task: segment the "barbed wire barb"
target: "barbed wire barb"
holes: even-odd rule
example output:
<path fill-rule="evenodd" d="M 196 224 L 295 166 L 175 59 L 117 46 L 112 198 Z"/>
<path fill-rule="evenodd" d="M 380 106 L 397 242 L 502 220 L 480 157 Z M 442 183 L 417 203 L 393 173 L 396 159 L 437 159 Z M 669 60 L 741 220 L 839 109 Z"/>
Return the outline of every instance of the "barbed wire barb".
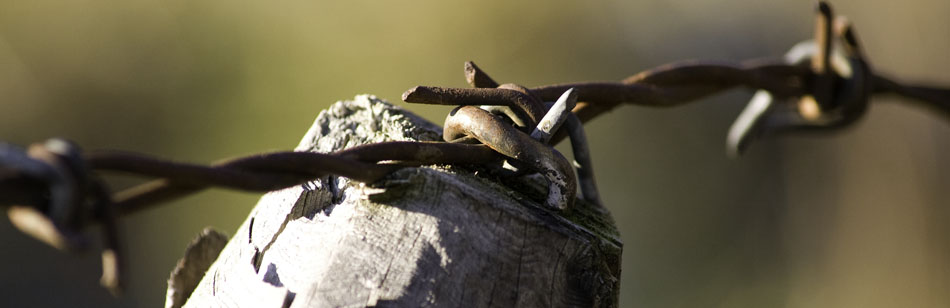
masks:
<path fill-rule="evenodd" d="M 581 199 L 602 206 L 595 184 L 588 144 L 582 125 L 623 104 L 663 107 L 679 106 L 739 86 L 758 91 L 727 134 L 728 153 L 738 155 L 756 138 L 781 133 L 804 131 L 833 131 L 852 124 L 866 113 L 871 97 L 886 94 L 903 96 L 950 119 L 950 88 L 902 83 L 874 71 L 859 42 L 854 27 L 846 19 L 834 16 L 828 3 L 820 2 L 816 8 L 815 37 L 792 48 L 782 59 L 756 59 L 733 63 L 706 61 L 686 61 L 663 65 L 614 82 L 576 82 L 527 88 L 516 84 L 499 84 L 471 61 L 464 63 L 465 79 L 473 88 L 415 87 L 402 94 L 404 102 L 458 106 L 445 119 L 442 142 L 386 142 L 364 145 L 332 153 L 296 152 L 273 152 L 237 158 L 206 165 L 176 162 L 137 153 L 115 151 L 84 153 L 73 143 L 57 138 L 25 149 L 0 142 L 0 202 L 16 227 L 52 246 L 67 251 L 80 251 L 89 243 L 82 230 L 90 225 L 101 224 L 105 244 L 102 284 L 118 293 L 124 275 L 121 242 L 115 223 L 123 216 L 212 187 L 264 192 L 299 185 L 331 174 L 364 183 L 373 183 L 402 168 L 436 164 L 509 166 L 509 174 L 539 173 L 549 180 L 548 197 L 537 201 L 560 211 L 570 211 L 579 187 Z M 98 175 L 104 172 L 120 172 L 153 179 L 147 183 L 114 193 Z M 552 146 L 570 137 L 575 161 L 574 166 Z"/>

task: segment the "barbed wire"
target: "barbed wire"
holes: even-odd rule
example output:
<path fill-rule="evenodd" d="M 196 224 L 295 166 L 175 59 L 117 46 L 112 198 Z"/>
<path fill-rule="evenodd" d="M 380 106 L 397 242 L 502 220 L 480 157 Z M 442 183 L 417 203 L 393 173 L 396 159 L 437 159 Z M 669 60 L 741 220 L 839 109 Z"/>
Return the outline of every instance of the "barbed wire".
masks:
<path fill-rule="evenodd" d="M 487 166 L 503 177 L 530 172 L 544 175 L 550 183 L 546 205 L 563 211 L 571 210 L 579 186 L 582 199 L 601 206 L 583 124 L 623 104 L 668 107 L 684 104 L 739 86 L 758 90 L 729 131 L 726 148 L 736 156 L 754 139 L 766 135 L 805 130 L 834 130 L 855 122 L 866 112 L 871 95 L 894 94 L 910 98 L 946 117 L 950 115 L 950 89 L 923 85 L 907 85 L 873 72 L 851 24 L 844 18 L 833 16 L 830 6 L 821 1 L 817 7 L 815 39 L 795 46 L 783 59 L 757 59 L 734 63 L 687 61 L 665 65 L 636 74 L 619 82 L 579 82 L 527 88 L 516 84 L 500 84 L 472 62 L 465 62 L 465 78 L 473 88 L 412 87 L 401 98 L 410 103 L 457 105 L 444 122 L 443 142 L 385 142 L 363 145 L 332 153 L 296 152 L 273 152 L 232 159 L 207 165 L 174 162 L 137 153 L 106 151 L 83 154 L 77 145 L 58 138 L 24 149 L 0 142 L 0 206 L 6 207 L 11 221 L 21 230 L 54 247 L 69 251 L 81 250 L 89 243 L 81 230 L 92 224 L 101 224 L 104 241 L 102 285 L 117 292 L 123 275 L 121 245 L 116 226 L 119 217 L 211 187 L 263 192 L 299 185 L 329 175 L 343 176 L 359 182 L 373 183 L 400 168 L 436 164 L 471 164 Z M 121 172 L 156 179 L 112 194 L 98 172 Z M 574 166 L 551 146 L 569 137 L 574 154 Z"/>

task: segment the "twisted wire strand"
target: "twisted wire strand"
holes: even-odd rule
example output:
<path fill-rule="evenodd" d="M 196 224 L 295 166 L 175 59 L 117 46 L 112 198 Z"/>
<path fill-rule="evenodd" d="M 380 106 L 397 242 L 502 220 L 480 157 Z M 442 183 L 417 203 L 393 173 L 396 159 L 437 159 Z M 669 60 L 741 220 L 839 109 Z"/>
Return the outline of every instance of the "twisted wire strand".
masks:
<path fill-rule="evenodd" d="M 227 160 L 208 165 L 175 162 L 140 154 L 124 152 L 96 152 L 81 157 L 79 152 L 70 148 L 41 147 L 26 151 L 0 143 L 0 206 L 29 206 L 32 212 L 26 214 L 49 223 L 41 232 L 52 232 L 51 242 L 73 239 L 85 225 L 102 223 L 107 253 L 121 254 L 115 221 L 118 217 L 211 187 L 220 187 L 252 191 L 270 191 L 298 185 L 329 175 L 343 176 L 358 182 L 373 183 L 402 167 L 439 164 L 485 164 L 508 159 L 533 159 L 549 172 L 549 178 L 565 178 L 556 187 L 572 200 L 577 182 L 559 154 L 548 146 L 520 135 L 532 130 L 547 112 L 543 102 L 553 101 L 572 88 L 578 100 L 565 128 L 555 132 L 550 144 L 556 144 L 570 134 L 576 155 L 583 158 L 578 173 L 585 197 L 597 198 L 581 123 L 589 121 L 623 104 L 663 107 L 679 106 L 737 87 L 768 91 L 770 100 L 813 97 L 822 111 L 827 111 L 841 121 L 805 123 L 808 128 L 835 129 L 862 115 L 869 95 L 895 94 L 906 97 L 950 120 L 950 89 L 926 85 L 905 84 L 872 71 L 864 58 L 850 24 L 835 18 L 827 4 L 821 2 L 816 11 L 815 51 L 809 61 L 791 64 L 775 59 L 756 59 L 735 63 L 704 61 L 682 61 L 644 71 L 619 81 L 565 83 L 528 88 L 513 84 L 499 84 L 472 62 L 465 64 L 465 78 L 475 88 L 463 89 L 423 86 L 414 87 L 403 94 L 403 100 L 413 103 L 452 105 L 492 105 L 485 110 L 502 113 L 521 130 L 504 130 L 508 136 L 499 140 L 476 135 L 477 130 L 467 128 L 452 136 L 453 142 L 387 142 L 363 145 L 332 153 L 294 152 L 265 153 Z M 836 86 L 848 78 L 832 70 L 832 39 L 843 40 L 846 55 L 861 66 L 861 95 L 852 106 L 836 106 Z M 103 171 L 128 173 L 156 179 L 120 192 L 111 193 L 96 174 Z M 116 260 L 112 265 L 104 266 L 103 284 L 118 290 L 121 262 Z M 480 117 L 481 125 L 497 127 L 505 118 L 489 115 Z M 494 140 L 489 144 L 466 144 L 478 140 Z M 810 120 L 795 116 L 796 125 Z"/>

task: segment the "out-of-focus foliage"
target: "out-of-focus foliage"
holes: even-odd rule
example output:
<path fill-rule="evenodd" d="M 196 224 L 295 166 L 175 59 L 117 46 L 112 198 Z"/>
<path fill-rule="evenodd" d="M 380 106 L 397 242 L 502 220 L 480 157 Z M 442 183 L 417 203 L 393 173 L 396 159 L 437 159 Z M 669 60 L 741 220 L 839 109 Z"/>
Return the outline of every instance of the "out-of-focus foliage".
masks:
<path fill-rule="evenodd" d="M 0 140 L 24 144 L 54 136 L 69 137 L 89 149 L 118 148 L 196 162 L 275 149 L 291 149 L 320 110 L 335 101 L 370 92 L 398 104 L 401 92 L 418 84 L 463 87 L 462 61 L 473 60 L 499 80 L 532 86 L 567 81 L 620 78 L 663 63 L 690 58 L 734 60 L 778 54 L 812 33 L 811 4 L 806 1 L 775 3 L 760 1 L 469 1 L 338 1 L 17 1 L 0 1 Z M 737 91 L 683 107 L 663 110 L 626 106 L 588 125 L 601 190 L 620 227 L 625 243 L 621 305 L 649 307 L 944 307 L 950 304 L 950 232 L 950 193 L 950 123 L 892 98 L 876 99 L 868 117 L 852 129 L 829 136 L 796 136 L 758 143 L 741 160 L 729 161 L 722 151 L 726 130 L 750 92 Z M 97 286 L 98 256 L 73 257 L 57 253 L 1 224 L 0 306 L 159 306 L 163 300 L 166 276 L 190 239 L 205 225 L 234 231 L 258 196 L 216 190 L 124 219 L 121 226 L 127 236 L 131 276 L 125 297 L 115 300 Z M 950 84 L 950 26 L 948 1 L 834 1 L 835 9 L 853 20 L 876 68 L 907 79 Z M 447 107 L 408 107 L 439 123 Z"/>

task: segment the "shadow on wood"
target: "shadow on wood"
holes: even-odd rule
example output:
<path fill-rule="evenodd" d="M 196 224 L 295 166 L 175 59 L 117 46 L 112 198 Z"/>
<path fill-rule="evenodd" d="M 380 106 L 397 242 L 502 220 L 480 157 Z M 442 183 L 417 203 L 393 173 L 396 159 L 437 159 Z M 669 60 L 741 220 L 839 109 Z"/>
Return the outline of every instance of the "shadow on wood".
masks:
<path fill-rule="evenodd" d="M 617 306 L 622 244 L 610 215 L 603 209 L 578 200 L 576 209 L 567 216 L 542 206 L 545 187 L 534 177 L 502 181 L 485 173 L 455 166 L 431 166 L 403 169 L 370 186 L 331 176 L 308 184 L 265 194 L 184 303 L 168 299 L 167 307 L 240 306 L 244 307 L 463 306 L 543 307 L 562 306 Z M 440 128 L 406 111 L 370 96 L 358 96 L 355 100 L 337 103 L 321 114 L 296 150 L 330 152 L 366 143 L 396 140 L 440 140 Z"/>

